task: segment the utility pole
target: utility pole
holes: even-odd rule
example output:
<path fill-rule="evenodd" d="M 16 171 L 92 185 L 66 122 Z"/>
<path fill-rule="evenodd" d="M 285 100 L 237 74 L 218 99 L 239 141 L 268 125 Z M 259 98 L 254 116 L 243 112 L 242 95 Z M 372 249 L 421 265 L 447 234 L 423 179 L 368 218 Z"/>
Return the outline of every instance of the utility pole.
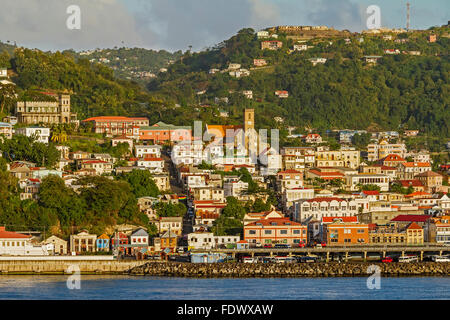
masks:
<path fill-rule="evenodd" d="M 410 25 L 410 4 L 408 1 L 406 5 L 407 7 L 407 22 L 406 27 L 407 31 L 409 31 Z"/>

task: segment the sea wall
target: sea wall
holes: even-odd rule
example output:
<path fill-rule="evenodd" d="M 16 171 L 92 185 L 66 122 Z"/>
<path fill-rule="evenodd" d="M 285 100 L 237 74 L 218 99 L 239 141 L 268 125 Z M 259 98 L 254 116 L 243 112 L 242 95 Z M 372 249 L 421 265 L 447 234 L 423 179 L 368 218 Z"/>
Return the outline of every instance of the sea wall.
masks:
<path fill-rule="evenodd" d="M 159 263 L 151 262 L 136 267 L 128 272 L 133 275 L 165 276 L 182 277 L 202 277 L 206 278 L 233 277 L 311 277 L 366 276 L 375 272 L 367 272 L 370 265 L 375 265 L 380 268 L 381 276 L 449 276 L 450 272 L 450 263 L 421 262 L 415 263 L 391 263 L 387 264 L 377 263 L 340 263 L 336 262 L 324 263 L 300 263 L 278 264 L 248 263 L 213 263 L 209 264 L 203 263 L 199 264 L 185 263 Z"/>
<path fill-rule="evenodd" d="M 78 260 L 60 260 L 56 261 L 30 260 L 5 260 L 0 262 L 0 276 L 3 274 L 71 274 L 75 271 L 79 270 L 81 274 L 122 274 L 133 268 L 145 263 L 145 261 L 138 261 L 134 260 L 130 261 L 112 261 Z"/>

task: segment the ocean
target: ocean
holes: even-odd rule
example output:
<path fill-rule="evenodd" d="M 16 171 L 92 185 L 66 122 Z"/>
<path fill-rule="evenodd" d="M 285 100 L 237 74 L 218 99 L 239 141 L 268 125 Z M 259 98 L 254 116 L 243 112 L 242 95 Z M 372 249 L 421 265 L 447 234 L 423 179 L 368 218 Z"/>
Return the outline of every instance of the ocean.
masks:
<path fill-rule="evenodd" d="M 151 277 L 82 275 L 79 284 L 79 289 L 69 289 L 67 283 L 70 276 L 56 275 L 32 275 L 26 276 L 0 275 L 0 299 L 29 300 L 37 299 L 54 300 L 66 299 L 71 300 L 94 300 L 101 299 L 130 300 L 255 300 L 318 300 L 371 300 L 450 299 L 450 277 L 381 277 L 379 289 L 369 289 L 367 285 L 367 277 L 323 278 L 250 278 L 216 279 Z M 69 281 L 69 286 L 76 287 L 76 282 Z"/>

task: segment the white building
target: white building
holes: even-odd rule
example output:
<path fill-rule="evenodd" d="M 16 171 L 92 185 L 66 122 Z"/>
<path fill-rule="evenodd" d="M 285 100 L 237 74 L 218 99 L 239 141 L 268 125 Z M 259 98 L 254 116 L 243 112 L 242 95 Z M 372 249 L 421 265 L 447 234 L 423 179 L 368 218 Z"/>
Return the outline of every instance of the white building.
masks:
<path fill-rule="evenodd" d="M 194 143 L 188 142 L 182 142 L 175 145 L 172 150 L 172 160 L 175 165 L 183 164 L 188 165 L 192 164 L 193 165 L 197 165 L 201 163 L 205 160 L 203 149 L 203 143 L 196 141 Z"/>
<path fill-rule="evenodd" d="M 5 230 L 5 227 L 0 227 L 0 255 L 25 256 L 36 256 L 49 255 L 49 251 L 53 251 L 53 245 L 46 245 L 34 246 L 31 242 L 31 236 Z"/>
<path fill-rule="evenodd" d="M 314 198 L 314 189 L 310 189 L 301 187 L 297 187 L 297 188 L 288 189 L 284 189 L 284 190 L 282 194 L 282 203 L 285 209 L 289 209 L 293 205 L 295 201 L 301 200 L 305 200 Z"/>
<path fill-rule="evenodd" d="M 157 158 L 161 157 L 161 146 L 159 145 L 135 145 L 135 153 L 136 157 L 140 158 L 149 157 L 153 157 Z"/>
<path fill-rule="evenodd" d="M 50 135 L 50 128 L 41 127 L 37 126 L 32 126 L 30 127 L 16 128 L 15 133 L 20 135 L 24 135 L 28 137 L 33 137 L 35 138 L 37 142 L 41 142 L 47 144 L 48 144 Z"/>
<path fill-rule="evenodd" d="M 214 236 L 212 232 L 194 232 L 189 234 L 188 235 L 188 244 L 189 248 L 196 249 L 211 249 L 218 248 L 222 246 L 226 246 L 228 244 L 235 244 L 240 240 L 240 236 Z"/>
<path fill-rule="evenodd" d="M 12 124 L 4 122 L 0 122 L 0 140 L 1 142 L 1 137 L 3 134 L 6 138 L 7 139 L 11 139 L 13 133 Z"/>
<path fill-rule="evenodd" d="M 161 158 L 140 158 L 142 159 L 138 159 L 137 164 L 138 167 L 143 167 L 147 168 L 150 172 L 155 173 L 162 173 L 164 168 L 164 160 Z"/>
<path fill-rule="evenodd" d="M 365 185 L 369 184 L 372 185 L 376 185 L 380 187 L 380 191 L 389 191 L 389 184 L 391 179 L 388 175 L 382 174 L 361 173 L 354 175 L 345 175 L 346 185 L 346 190 L 351 191 L 357 191 L 360 185 Z"/>
<path fill-rule="evenodd" d="M 224 182 L 224 194 L 225 198 L 229 196 L 232 196 L 237 198 L 243 194 L 248 188 L 248 183 L 240 180 L 238 181 L 232 181 Z"/>
<path fill-rule="evenodd" d="M 314 65 L 312 66 L 314 66 L 320 63 L 321 64 L 325 64 L 327 60 L 328 59 L 324 58 L 316 57 L 317 58 L 312 58 L 308 60 Z"/>
<path fill-rule="evenodd" d="M 319 197 L 311 199 L 298 201 L 294 203 L 294 209 L 293 220 L 299 222 L 306 222 L 310 220 L 320 220 L 324 217 L 343 217 L 356 216 L 358 213 L 358 204 L 352 200 L 348 201 L 337 197 Z"/>
<path fill-rule="evenodd" d="M 260 39 L 269 38 L 269 32 L 264 30 L 260 31 L 258 31 L 257 34 L 257 38 Z"/>

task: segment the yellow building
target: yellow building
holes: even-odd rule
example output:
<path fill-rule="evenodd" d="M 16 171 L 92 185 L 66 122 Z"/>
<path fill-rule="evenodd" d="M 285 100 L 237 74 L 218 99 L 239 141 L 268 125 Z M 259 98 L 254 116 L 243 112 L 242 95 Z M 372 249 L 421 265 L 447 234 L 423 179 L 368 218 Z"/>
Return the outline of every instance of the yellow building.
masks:
<path fill-rule="evenodd" d="M 337 151 L 316 151 L 315 154 L 316 167 L 342 167 L 351 168 L 355 169 L 359 167 L 360 161 L 360 152 L 357 150 L 339 150 Z"/>
<path fill-rule="evenodd" d="M 410 245 L 423 245 L 424 241 L 424 233 L 423 228 L 414 222 L 413 222 L 407 227 L 406 232 L 406 236 L 407 244 Z"/>

